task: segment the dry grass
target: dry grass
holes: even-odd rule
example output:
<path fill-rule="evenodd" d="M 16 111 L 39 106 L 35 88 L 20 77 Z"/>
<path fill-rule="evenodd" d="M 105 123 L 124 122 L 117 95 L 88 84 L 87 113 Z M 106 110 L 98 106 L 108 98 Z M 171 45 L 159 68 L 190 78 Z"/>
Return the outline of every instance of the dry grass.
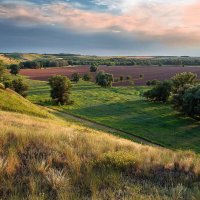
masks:
<path fill-rule="evenodd" d="M 15 64 L 19 63 L 19 61 L 8 57 L 2 54 L 0 54 L 0 61 L 1 61 L 6 65 Z"/>
<path fill-rule="evenodd" d="M 48 199 L 90 199 L 94 200 L 105 199 L 135 199 L 139 200 L 184 199 L 200 199 L 200 160 L 197 155 L 191 152 L 174 152 L 167 150 L 141 145 L 100 132 L 83 127 L 71 124 L 63 124 L 54 120 L 31 117 L 26 115 L 4 112 L 0 112 L 0 128 L 1 132 L 0 137 L 0 198 L 5 199 L 29 199 L 33 200 Z"/>

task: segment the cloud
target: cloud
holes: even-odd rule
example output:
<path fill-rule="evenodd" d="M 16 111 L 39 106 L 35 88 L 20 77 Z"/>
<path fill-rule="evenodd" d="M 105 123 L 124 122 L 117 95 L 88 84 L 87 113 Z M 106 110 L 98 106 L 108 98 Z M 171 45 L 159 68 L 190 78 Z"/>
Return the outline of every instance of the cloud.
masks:
<path fill-rule="evenodd" d="M 40 5 L 36 4 L 12 3 L 0 4 L 0 19 L 14 20 L 18 26 L 36 26 L 49 25 L 60 26 L 68 29 L 72 29 L 83 34 L 88 33 L 94 34 L 99 33 L 110 33 L 124 35 L 128 34 L 135 38 L 136 36 L 139 40 L 150 41 L 155 39 L 163 43 L 174 46 L 179 45 L 189 45 L 198 46 L 200 43 L 200 28 L 199 24 L 200 14 L 199 15 L 200 5 L 199 1 L 187 0 L 180 1 L 176 0 L 166 0 L 164 4 L 162 0 L 150 0 L 146 1 L 142 0 L 118 0 L 114 1 L 108 0 L 93 0 L 93 2 L 99 5 L 107 6 L 110 10 L 121 9 L 122 12 L 119 14 L 107 12 L 99 12 L 92 10 L 84 10 L 69 3 L 63 2 L 58 3 L 53 1 L 50 3 Z M 179 6 L 176 5 L 179 1 Z"/>

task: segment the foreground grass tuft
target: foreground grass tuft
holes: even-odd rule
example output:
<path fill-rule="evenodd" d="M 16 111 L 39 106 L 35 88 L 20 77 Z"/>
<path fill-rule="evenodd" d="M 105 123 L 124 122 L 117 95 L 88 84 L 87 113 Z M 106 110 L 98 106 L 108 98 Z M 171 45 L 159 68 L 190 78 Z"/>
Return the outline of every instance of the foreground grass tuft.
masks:
<path fill-rule="evenodd" d="M 59 125 L 54 120 L 31 117 L 26 115 L 10 113 L 1 111 L 0 114 L 0 180 L 0 198 L 5 199 L 27 199 L 36 200 L 50 199 L 54 200 L 59 199 L 90 199 L 94 200 L 105 199 L 114 199 L 165 200 L 178 199 L 191 200 L 200 199 L 200 158 L 195 154 L 191 152 L 173 152 L 169 150 L 155 148 L 141 145 L 109 135 L 83 127 L 71 124 L 65 125 Z"/>

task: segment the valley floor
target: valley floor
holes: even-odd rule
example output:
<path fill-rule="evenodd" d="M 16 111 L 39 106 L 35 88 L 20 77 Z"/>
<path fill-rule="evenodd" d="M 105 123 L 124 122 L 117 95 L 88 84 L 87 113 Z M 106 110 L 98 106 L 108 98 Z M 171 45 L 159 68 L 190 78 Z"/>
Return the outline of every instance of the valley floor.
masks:
<path fill-rule="evenodd" d="M 165 104 L 149 102 L 142 98 L 141 94 L 149 88 L 144 86 L 138 87 L 118 87 L 107 89 L 102 88 L 92 83 L 82 81 L 74 85 L 71 93 L 71 97 L 75 104 L 68 106 L 62 106 L 56 107 L 51 104 L 49 95 L 50 89 L 47 82 L 39 81 L 31 81 L 29 81 L 30 87 L 28 98 L 32 102 L 57 109 L 70 114 L 93 121 L 95 123 L 99 123 L 106 126 L 140 137 L 157 144 L 173 149 L 179 149 L 192 150 L 199 153 L 200 151 L 200 123 L 185 116 L 173 110 L 169 104 Z M 125 135 L 120 135 L 124 138 L 131 139 Z"/>

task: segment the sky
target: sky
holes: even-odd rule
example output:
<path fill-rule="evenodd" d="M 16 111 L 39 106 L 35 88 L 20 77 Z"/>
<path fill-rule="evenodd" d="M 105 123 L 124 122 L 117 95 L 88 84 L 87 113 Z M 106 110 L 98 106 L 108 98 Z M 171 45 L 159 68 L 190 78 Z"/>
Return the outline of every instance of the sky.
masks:
<path fill-rule="evenodd" d="M 0 0 L 0 52 L 19 52 L 50 53 L 74 53 L 88 55 L 97 55 L 110 56 L 129 55 L 136 56 L 140 55 L 147 56 L 154 55 L 167 56 L 171 55 L 184 56 L 200 56 L 200 0 Z"/>

